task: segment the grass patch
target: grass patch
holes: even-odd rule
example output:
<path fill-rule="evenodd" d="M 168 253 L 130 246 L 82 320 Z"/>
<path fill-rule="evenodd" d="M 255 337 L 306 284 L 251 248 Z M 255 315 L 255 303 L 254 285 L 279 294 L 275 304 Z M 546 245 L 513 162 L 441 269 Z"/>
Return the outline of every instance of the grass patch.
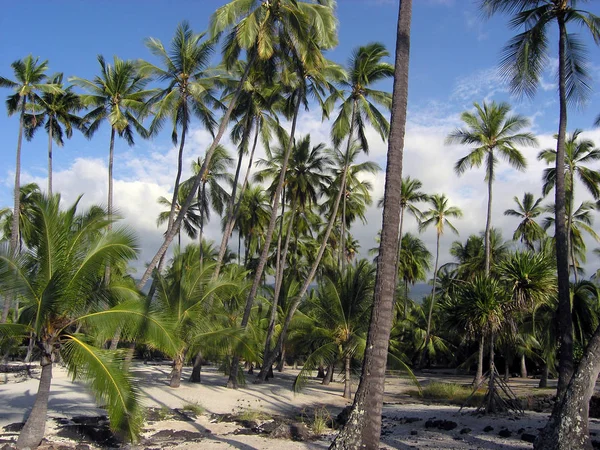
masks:
<path fill-rule="evenodd" d="M 238 419 L 242 421 L 251 421 L 266 420 L 270 420 L 271 416 L 260 410 L 251 408 L 247 408 L 249 409 L 242 410 L 237 416 Z"/>
<path fill-rule="evenodd" d="M 438 402 L 462 405 L 471 395 L 474 392 L 472 387 L 454 383 L 448 383 L 432 381 L 422 389 L 422 393 L 420 395 L 418 391 L 414 390 L 409 391 L 409 394 L 414 397 L 420 397 Z M 482 399 L 485 394 L 485 387 L 478 389 L 471 401 L 477 401 Z"/>
<path fill-rule="evenodd" d="M 329 428 L 329 424 L 333 421 L 329 412 L 326 407 L 321 407 L 314 410 L 314 417 L 311 426 L 312 430 L 315 435 L 320 436 Z"/>
<path fill-rule="evenodd" d="M 199 403 L 196 402 L 192 403 L 187 403 L 182 406 L 183 411 L 190 412 L 198 416 L 202 415 L 205 412 L 205 408 Z"/>

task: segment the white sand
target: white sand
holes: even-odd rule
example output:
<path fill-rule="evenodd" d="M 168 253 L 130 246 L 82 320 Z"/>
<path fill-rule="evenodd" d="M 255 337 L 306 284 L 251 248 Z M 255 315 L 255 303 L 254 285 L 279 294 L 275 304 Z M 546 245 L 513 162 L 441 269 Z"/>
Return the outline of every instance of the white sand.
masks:
<path fill-rule="evenodd" d="M 189 403 L 201 404 L 206 413 L 193 422 L 166 420 L 146 425 L 144 436 L 150 436 L 161 430 L 186 430 L 192 432 L 204 432 L 206 437 L 199 442 L 180 442 L 169 444 L 167 448 L 196 449 L 326 449 L 335 433 L 326 434 L 319 442 L 295 442 L 267 438 L 257 435 L 234 434 L 240 427 L 237 423 L 219 422 L 211 418 L 211 414 L 241 413 L 248 410 L 258 411 L 274 416 L 296 417 L 308 423 L 315 408 L 327 408 L 333 418 L 350 402 L 342 398 L 343 383 L 333 383 L 329 386 L 322 386 L 318 380 L 311 380 L 301 394 L 295 394 L 289 389 L 297 371 L 288 370 L 266 384 L 252 384 L 253 377 L 249 375 L 247 387 L 237 390 L 225 389 L 226 378 L 212 367 L 203 369 L 201 385 L 183 381 L 180 388 L 168 388 L 167 381 L 170 367 L 136 364 L 133 370 L 146 407 L 180 408 Z M 506 417 L 482 417 L 472 414 L 472 410 L 459 414 L 457 407 L 415 403 L 402 391 L 411 385 L 405 380 L 392 378 L 386 381 L 387 400 L 396 403 L 384 406 L 382 447 L 401 449 L 415 448 L 440 449 L 530 449 L 533 445 L 520 439 L 523 432 L 535 435 L 547 420 L 547 414 L 530 412 L 518 419 Z M 63 368 L 55 366 L 49 406 L 47 437 L 52 440 L 61 440 L 53 437 L 57 430 L 54 418 L 82 415 L 101 415 L 103 411 L 97 408 L 93 397 L 83 384 L 71 381 Z M 9 376 L 8 383 L 0 384 L 0 426 L 23 421 L 32 406 L 37 390 L 38 379 Z M 449 432 L 425 427 L 427 419 L 456 421 L 457 427 Z M 591 419 L 590 432 L 600 434 L 600 421 Z M 504 427 L 513 433 L 508 439 L 497 435 Z M 534 385 L 535 380 L 515 380 L 516 384 Z M 404 418 L 418 418 L 422 420 L 402 424 Z M 190 368 L 184 370 L 184 381 L 189 377 Z M 489 432 L 482 431 L 488 425 L 495 429 Z M 465 435 L 459 432 L 466 428 L 472 430 Z M 451 380 L 465 382 L 466 378 Z"/>

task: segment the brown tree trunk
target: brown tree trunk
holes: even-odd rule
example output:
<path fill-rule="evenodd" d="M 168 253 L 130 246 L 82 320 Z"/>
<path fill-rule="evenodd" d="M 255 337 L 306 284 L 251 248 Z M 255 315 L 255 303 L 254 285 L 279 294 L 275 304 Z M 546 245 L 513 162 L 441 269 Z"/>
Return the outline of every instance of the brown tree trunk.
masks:
<path fill-rule="evenodd" d="M 495 412 L 496 408 L 495 399 L 495 367 L 494 360 L 495 356 L 494 351 L 494 334 L 492 333 L 490 337 L 490 349 L 489 372 L 489 376 L 487 404 L 486 403 L 485 413 L 491 413 Z"/>
<path fill-rule="evenodd" d="M 567 121 L 566 72 L 566 48 L 567 32 L 564 17 L 559 17 L 559 98 L 560 114 L 557 141 L 555 200 L 556 209 L 555 214 L 555 225 L 558 291 L 558 322 L 560 347 L 559 352 L 559 373 L 557 394 L 559 403 L 573 374 L 573 327 L 572 323 L 569 284 L 569 267 L 567 242 L 568 234 L 566 227 L 565 157 L 565 144 Z"/>
<path fill-rule="evenodd" d="M 333 379 L 335 371 L 335 364 L 330 364 L 327 369 L 327 371 L 324 375 L 322 383 L 322 385 L 329 385 Z"/>
<path fill-rule="evenodd" d="M 520 368 L 520 377 L 523 378 L 527 378 L 528 374 L 527 372 L 526 359 L 525 354 L 521 355 Z"/>
<path fill-rule="evenodd" d="M 173 362 L 172 370 L 170 376 L 170 387 L 174 388 L 178 388 L 181 383 L 181 378 L 185 355 L 184 351 L 176 355 Z"/>
<path fill-rule="evenodd" d="M 280 357 L 280 359 L 276 367 L 276 370 L 281 373 L 282 372 L 284 371 L 285 361 L 286 354 L 285 347 L 282 350 Z"/>
<path fill-rule="evenodd" d="M 547 388 L 548 384 L 549 372 L 549 367 L 548 365 L 545 361 L 542 369 L 542 373 L 538 387 L 541 388 Z"/>
<path fill-rule="evenodd" d="M 352 398 L 351 387 L 351 359 L 350 355 L 346 355 L 344 359 L 345 367 L 345 380 L 343 396 L 345 398 L 350 399 Z"/>
<path fill-rule="evenodd" d="M 21 432 L 17 441 L 17 448 L 21 449 L 28 448 L 37 448 L 44 436 L 47 417 L 47 409 L 51 384 L 52 378 L 52 359 L 51 355 L 46 354 L 42 356 L 41 365 L 42 369 L 40 379 L 38 390 L 35 402 L 26 422 Z"/>
<path fill-rule="evenodd" d="M 170 230 L 173 225 L 174 219 L 179 197 L 178 196 L 183 163 L 183 155 L 187 131 L 187 107 L 184 107 L 183 112 L 183 118 L 181 138 L 178 152 L 177 169 L 170 211 L 168 219 L 167 232 Z M 186 100 L 184 98 L 184 104 L 186 104 Z M 192 193 L 197 192 L 194 189 Z"/>
<path fill-rule="evenodd" d="M 199 350 L 194 360 L 194 362 L 192 372 L 190 378 L 190 382 L 197 383 L 201 383 L 201 379 L 202 359 L 202 352 L 200 351 Z"/>
<path fill-rule="evenodd" d="M 289 157 L 293 146 L 297 121 L 302 95 L 298 91 L 296 102 L 291 128 L 291 130 L 281 167 L 281 171 L 276 189 L 274 194 L 270 220 L 263 246 L 254 277 L 253 283 L 250 290 L 247 298 L 243 317 L 240 325 L 244 330 L 248 323 L 253 304 L 259 288 L 263 273 L 268 257 L 272 238 L 276 223 L 280 198 L 286 174 Z M 237 388 L 237 380 L 236 376 L 239 364 L 239 357 L 235 354 L 232 360 L 232 370 L 227 385 L 228 388 Z"/>
<path fill-rule="evenodd" d="M 412 0 L 400 0 L 396 48 L 395 72 L 392 110 L 384 200 L 382 231 L 377 270 L 373 307 L 363 363 L 361 379 L 347 423 L 333 443 L 330 448 L 347 450 L 360 448 L 370 450 L 378 449 L 381 431 L 381 417 L 388 346 L 393 317 L 394 295 L 396 282 L 395 263 L 397 256 L 401 192 L 402 164 L 408 95 L 408 76 L 410 45 L 410 32 L 412 9 Z"/>
<path fill-rule="evenodd" d="M 246 80 L 251 66 L 256 56 L 252 54 L 249 58 L 245 72 L 240 80 L 236 91 L 220 123 L 219 128 L 211 146 L 206 153 L 204 163 L 201 169 L 193 178 L 193 184 L 188 195 L 182 205 L 172 227 L 167 231 L 162 244 L 155 255 L 147 266 L 146 270 L 137 285 L 140 290 L 146 283 L 159 261 L 166 252 L 169 246 L 176 234 L 196 194 L 198 188 L 207 169 L 213 154 L 227 128 L 233 110 L 238 100 L 242 87 Z"/>

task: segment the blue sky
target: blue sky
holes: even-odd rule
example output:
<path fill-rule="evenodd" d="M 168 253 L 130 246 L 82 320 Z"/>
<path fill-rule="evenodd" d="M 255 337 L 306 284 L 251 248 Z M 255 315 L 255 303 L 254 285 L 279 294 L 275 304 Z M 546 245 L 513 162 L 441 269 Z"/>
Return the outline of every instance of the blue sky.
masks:
<path fill-rule="evenodd" d="M 510 101 L 516 111 L 529 117 L 532 122 L 532 131 L 539 135 L 541 149 L 553 145 L 552 136 L 556 131 L 558 112 L 554 79 L 555 61 L 551 60 L 535 100 L 511 98 L 495 71 L 502 47 L 514 33 L 507 28 L 507 17 L 484 20 L 471 0 L 414 0 L 410 78 L 409 113 L 407 136 L 405 174 L 420 178 L 427 192 L 444 192 L 465 211 L 465 218 L 455 224 L 461 231 L 460 240 L 483 228 L 485 199 L 482 171 L 474 170 L 457 179 L 452 169 L 453 163 L 469 149 L 443 145 L 444 135 L 460 124 L 459 113 L 484 100 Z M 50 73 L 64 72 L 66 76 L 93 77 L 97 71 L 96 55 L 102 54 L 109 60 L 114 54 L 124 59 L 151 58 L 142 40 L 151 36 L 168 43 L 178 23 L 187 19 L 194 30 L 200 32 L 206 28 L 210 14 L 226 1 L 221 0 L 185 1 L 58 1 L 7 2 L 0 18 L 0 75 L 12 78 L 10 63 L 29 54 L 50 60 Z M 141 262 L 150 258 L 162 237 L 154 222 L 159 209 L 155 204 L 156 197 L 168 194 L 175 169 L 175 153 L 167 132 L 150 142 L 139 139 L 132 149 L 117 141 L 115 160 L 116 202 L 128 224 L 141 234 L 143 251 Z M 68 202 L 84 192 L 84 202 L 105 202 L 105 177 L 109 130 L 104 126 L 91 141 L 77 135 L 62 148 L 55 150 L 55 184 Z M 383 42 L 394 56 L 398 0 L 338 0 L 339 44 L 328 56 L 336 62 L 345 63 L 354 47 L 373 41 Z M 538 150 L 526 149 L 531 166 L 525 174 L 517 173 L 501 165 L 497 183 L 493 222 L 504 230 L 505 239 L 511 236 L 516 222 L 501 215 L 505 208 L 512 207 L 512 197 L 528 190 L 539 196 L 542 165 L 534 160 Z M 587 37 L 593 90 L 586 108 L 570 111 L 569 131 L 577 127 L 587 130 L 586 135 L 600 145 L 600 133 L 590 127 L 600 111 L 600 49 Z M 3 147 L 0 157 L 0 206 L 11 206 L 18 119 L 0 112 L 0 131 Z M 23 144 L 23 181 L 45 182 L 47 138 L 41 132 L 34 140 Z M 361 242 L 363 254 L 374 245 L 374 236 L 380 222 L 380 210 L 369 208 L 367 227 L 359 223 L 351 230 Z M 302 114 L 300 133 L 311 133 L 314 142 L 328 140 L 329 124 L 321 124 L 316 110 Z M 203 153 L 210 140 L 205 131 L 194 129 L 186 154 L 186 162 Z M 373 134 L 373 147 L 369 157 L 384 166 L 386 146 Z M 376 200 L 382 194 L 383 180 L 381 176 L 373 178 Z M 600 2 L 594 1 L 582 5 L 600 16 Z M 208 229 L 210 238 L 220 239 L 216 221 Z M 443 245 L 444 251 L 455 237 L 445 236 Z M 433 246 L 433 231 L 422 236 Z M 391 81 L 380 86 L 391 90 Z M 409 230 L 415 231 L 415 224 L 407 224 Z M 3 97 L 11 92 L 5 89 L 0 92 Z"/>

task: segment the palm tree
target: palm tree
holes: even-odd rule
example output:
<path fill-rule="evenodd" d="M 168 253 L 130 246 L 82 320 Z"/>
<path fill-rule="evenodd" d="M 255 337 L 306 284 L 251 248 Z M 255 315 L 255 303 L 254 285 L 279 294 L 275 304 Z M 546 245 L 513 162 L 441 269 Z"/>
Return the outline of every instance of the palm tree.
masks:
<path fill-rule="evenodd" d="M 225 148 L 219 145 L 215 150 L 202 179 L 201 184 L 198 189 L 197 202 L 197 208 L 200 214 L 199 227 L 199 242 L 202 242 L 205 221 L 210 220 L 210 211 L 211 207 L 218 215 L 223 215 L 225 206 L 229 201 L 229 195 L 220 183 L 225 182 L 232 185 L 233 180 L 227 169 L 233 164 L 233 160 Z M 199 172 L 203 165 L 203 158 L 198 158 L 192 165 L 192 169 L 195 174 Z M 200 263 L 202 267 L 203 254 L 202 248 L 200 248 Z M 192 185 L 192 179 L 185 182 L 186 186 Z"/>
<path fill-rule="evenodd" d="M 266 191 L 259 185 L 249 185 L 243 192 L 239 191 L 241 197 L 240 206 L 236 223 L 239 239 L 243 238 L 245 242 L 245 259 L 244 266 L 246 266 L 250 257 L 256 253 L 264 236 L 270 215 L 269 197 Z M 238 257 L 242 253 L 238 248 Z"/>
<path fill-rule="evenodd" d="M 60 73 L 52 77 L 51 83 L 59 88 L 63 92 L 57 93 L 47 92 L 37 97 L 37 102 L 30 105 L 32 113 L 24 115 L 27 126 L 25 132 L 27 139 L 32 139 L 36 131 L 43 125 L 48 135 L 48 195 L 52 196 L 52 161 L 53 155 L 52 150 L 53 140 L 57 145 L 62 147 L 64 144 L 63 135 L 70 139 L 74 128 L 85 131 L 84 121 L 74 113 L 78 112 L 83 109 L 83 105 L 79 96 L 72 92 L 72 87 L 63 88 L 63 74 Z"/>
<path fill-rule="evenodd" d="M 373 310 L 367 338 L 361 379 L 350 414 L 348 423 L 331 445 L 331 449 L 354 448 L 378 448 L 381 434 L 381 416 L 388 345 L 394 312 L 393 308 L 397 274 L 395 269 L 398 253 L 399 210 L 402 174 L 402 164 L 408 95 L 408 82 L 411 20 L 412 14 L 412 0 L 402 0 L 399 5 L 399 12 L 396 45 L 394 88 L 393 98 L 384 201 L 382 234 L 377 269 L 377 275 L 374 292 Z"/>
<path fill-rule="evenodd" d="M 41 198 L 41 191 L 39 187 L 36 183 L 29 183 L 20 187 L 21 192 L 19 204 L 20 208 L 19 215 L 19 226 L 18 249 L 20 251 L 25 247 L 31 246 L 34 242 L 33 240 L 36 233 L 33 227 L 33 217 L 36 206 L 36 202 Z M 2 229 L 4 238 L 10 241 L 12 229 L 13 214 L 11 210 L 7 208 L 2 215 L 2 221 L 0 227 Z"/>
<path fill-rule="evenodd" d="M 450 254 L 456 258 L 457 263 L 449 263 L 450 266 L 456 266 L 456 274 L 457 278 L 464 281 L 471 280 L 476 276 L 485 274 L 485 246 L 484 242 L 485 236 L 485 231 L 478 235 L 471 235 L 463 245 L 460 241 L 453 242 L 450 249 Z M 490 231 L 490 256 L 492 267 L 491 273 L 495 276 L 495 271 L 494 266 L 500 262 L 508 256 L 510 252 L 509 244 L 504 241 L 500 230 L 492 227 Z"/>
<path fill-rule="evenodd" d="M 575 130 L 572 135 L 567 135 L 565 145 L 565 165 L 564 169 L 565 175 L 566 205 L 567 210 L 573 211 L 575 196 L 575 175 L 593 197 L 597 200 L 600 196 L 600 174 L 596 171 L 584 166 L 583 164 L 600 160 L 600 150 L 595 148 L 593 141 L 586 139 L 579 139 L 582 132 L 581 130 Z M 551 167 L 544 170 L 543 179 L 544 183 L 543 188 L 543 194 L 546 195 L 554 188 L 556 181 L 556 168 Z M 548 164 L 556 163 L 556 150 L 550 149 L 545 149 L 539 153 L 538 159 L 543 160 Z M 572 265 L 575 266 L 572 244 L 569 234 L 567 237 L 567 244 Z M 567 224 L 567 230 L 571 229 L 571 223 L 573 219 L 572 214 L 568 214 L 566 222 Z"/>
<path fill-rule="evenodd" d="M 109 260 L 115 266 L 136 257 L 137 245 L 135 238 L 123 228 L 107 232 L 107 226 L 111 219 L 104 213 L 76 214 L 77 203 L 62 212 L 59 208 L 60 195 L 38 199 L 34 218 L 35 244 L 15 257 L 5 245 L 0 252 L 0 284 L 3 291 L 19 297 L 22 307 L 17 324 L 0 324 L 0 336 L 33 336 L 37 347 L 41 349 L 41 376 L 36 400 L 17 442 L 18 448 L 37 447 L 44 436 L 48 399 L 51 385 L 53 363 L 59 355 L 73 377 L 87 381 L 92 389 L 107 408 L 112 429 L 123 431 L 128 438 L 135 438 L 142 424 L 138 395 L 131 379 L 124 369 L 119 353 L 95 348 L 94 343 L 112 337 L 116 327 L 120 327 L 124 335 L 134 338 L 144 326 L 154 346 L 169 353 L 175 344 L 166 328 L 149 313 L 145 312 L 137 291 L 128 285 L 106 284 L 102 281 L 104 266 Z M 108 307 L 114 300 L 119 301 L 118 307 Z"/>
<path fill-rule="evenodd" d="M 434 225 L 436 229 L 436 255 L 433 275 L 435 279 L 439 265 L 439 256 L 440 238 L 444 232 L 444 227 L 446 226 L 457 235 L 458 231 L 448 219 L 451 218 L 458 218 L 462 217 L 462 211 L 457 207 L 448 205 L 449 199 L 443 194 L 435 194 L 430 196 L 428 202 L 431 208 L 422 214 L 422 220 L 419 225 L 419 231 L 421 232 L 428 228 L 430 225 Z M 428 346 L 431 327 L 431 318 L 436 298 L 436 283 L 433 283 L 430 306 L 428 314 L 427 328 L 425 337 L 424 348 Z M 421 358 L 421 365 L 424 359 Z"/>
<path fill-rule="evenodd" d="M 13 211 L 19 211 L 20 189 L 21 155 L 22 138 L 25 126 L 25 115 L 29 104 L 39 99 L 39 92 L 53 93 L 57 94 L 61 92 L 60 87 L 50 83 L 46 83 L 47 79 L 48 61 L 39 62 L 39 58 L 33 58 L 30 54 L 22 60 L 17 60 L 11 64 L 16 82 L 0 76 L 0 86 L 12 89 L 16 92 L 9 96 L 6 102 L 8 114 L 12 115 L 19 112 L 20 117 L 16 156 L 14 194 L 14 204 Z M 16 251 L 18 246 L 19 228 L 19 215 L 13 215 L 10 245 L 12 251 Z"/>
<path fill-rule="evenodd" d="M 393 76 L 395 70 L 391 64 L 382 62 L 382 59 L 390 55 L 382 43 L 372 43 L 354 50 L 347 67 L 348 78 L 340 81 L 341 88 L 331 96 L 335 99 L 341 98 L 340 111 L 332 126 L 331 134 L 334 147 L 338 149 L 343 139 L 347 139 L 346 155 L 350 155 L 356 139 L 364 152 L 369 153 L 369 144 L 365 134 L 366 126 L 370 124 L 385 142 L 389 133 L 389 121 L 376 106 L 381 106 L 390 111 L 392 100 L 390 93 L 372 89 L 372 85 Z M 342 228 L 340 244 L 340 254 L 344 251 L 346 198 L 342 197 Z M 342 184 L 341 189 L 346 191 L 346 186 Z"/>
<path fill-rule="evenodd" d="M 517 210 L 513 209 L 506 209 L 503 215 L 515 217 L 521 219 L 513 235 L 513 240 L 520 240 L 531 251 L 535 251 L 534 242 L 543 239 L 546 233 L 543 229 L 534 219 L 539 216 L 544 210 L 541 204 L 542 198 L 534 199 L 533 193 L 525 192 L 523 198 L 521 202 L 517 196 L 512 197 L 517 205 Z"/>
<path fill-rule="evenodd" d="M 569 293 L 568 230 L 565 219 L 566 203 L 565 174 L 564 170 L 568 103 L 581 104 L 589 92 L 589 76 L 586 70 L 585 48 L 576 35 L 567 33 L 567 25 L 576 24 L 591 33 L 596 43 L 600 43 L 600 33 L 599 18 L 590 12 L 578 8 L 578 0 L 481 0 L 481 6 L 489 16 L 498 13 L 512 14 L 511 27 L 524 30 L 513 38 L 505 48 L 501 63 L 501 70 L 510 83 L 513 92 L 533 97 L 539 84 L 541 75 L 547 66 L 549 52 L 548 39 L 549 27 L 554 23 L 558 25 L 558 56 L 559 122 L 557 137 L 555 202 L 556 206 L 556 238 L 559 299 L 559 334 L 561 342 L 559 364 L 559 381 L 558 398 L 562 397 L 573 373 L 573 356 L 572 323 L 568 320 L 570 307 Z M 560 442 L 549 431 L 546 435 L 548 448 Z M 565 443 L 577 442 L 573 436 L 569 439 L 565 433 Z"/>
<path fill-rule="evenodd" d="M 84 121 L 89 122 L 86 134 L 89 138 L 96 132 L 104 121 L 108 121 L 111 128 L 109 149 L 108 170 L 108 213 L 111 217 L 113 213 L 113 168 L 115 136 L 123 137 L 130 146 L 134 144 L 133 128 L 143 137 L 147 136 L 147 132 L 136 116 L 143 111 L 146 99 L 151 95 L 153 91 L 143 90 L 149 80 L 137 72 L 136 65 L 131 61 L 124 61 L 115 56 L 113 65 L 107 64 L 103 56 L 99 54 L 100 73 L 92 81 L 76 77 L 68 78 L 73 83 L 89 93 L 81 95 L 82 102 L 93 109 L 84 116 Z"/>
<path fill-rule="evenodd" d="M 485 276 L 489 275 L 491 262 L 489 249 L 492 214 L 492 188 L 495 175 L 495 167 L 499 157 L 506 160 L 509 164 L 518 170 L 526 170 L 526 160 L 515 145 L 527 145 L 532 146 L 537 144 L 535 137 L 530 133 L 520 131 L 530 125 L 529 120 L 519 115 L 508 115 L 511 107 L 506 103 L 497 104 L 493 102 L 488 105 L 485 101 L 482 108 L 478 103 L 473 103 L 477 113 L 463 112 L 461 118 L 468 128 L 455 129 L 447 138 L 446 143 L 451 144 L 456 143 L 475 146 L 470 153 L 456 162 L 455 169 L 458 175 L 463 174 L 468 168 L 479 167 L 485 162 L 486 170 L 485 180 L 488 185 L 488 196 L 487 215 L 485 233 Z"/>
<path fill-rule="evenodd" d="M 190 239 L 196 239 L 198 235 L 198 230 L 201 225 L 201 219 L 198 205 L 192 205 L 187 211 L 181 223 L 182 227 L 186 234 Z M 157 200 L 159 204 L 168 208 L 164 211 L 160 212 L 156 222 L 158 228 L 159 227 L 168 221 L 172 208 L 171 201 L 164 196 L 160 196 Z M 174 210 L 178 212 L 181 207 L 181 203 L 185 198 L 188 193 L 189 186 L 182 186 L 179 192 L 179 198 Z M 178 232 L 178 244 L 181 245 L 181 226 Z"/>
<path fill-rule="evenodd" d="M 144 76 L 151 76 L 169 84 L 147 100 L 155 115 L 149 128 L 152 134 L 161 129 L 166 119 L 170 119 L 173 125 L 171 137 L 174 145 L 179 142 L 177 172 L 174 185 L 171 211 L 169 217 L 167 229 L 171 228 L 175 215 L 175 209 L 183 166 L 183 155 L 186 138 L 192 117 L 196 116 L 213 136 L 216 123 L 213 114 L 213 108 L 221 106 L 213 94 L 213 82 L 206 72 L 215 43 L 211 40 L 201 42 L 206 33 L 194 34 L 188 23 L 184 21 L 178 25 L 168 51 L 157 38 L 147 38 L 146 45 L 151 52 L 161 60 L 162 68 L 145 61 L 139 61 L 139 72 Z"/>
<path fill-rule="evenodd" d="M 404 283 L 404 297 L 403 318 L 406 318 L 408 310 L 408 293 L 409 285 L 413 286 L 418 281 L 427 281 L 427 272 L 431 270 L 431 265 L 432 255 L 427 248 L 423 241 L 410 233 L 406 233 L 402 238 L 401 248 L 398 259 L 398 276 Z"/>
<path fill-rule="evenodd" d="M 314 348 L 305 361 L 302 369 L 298 375 L 294 384 L 295 391 L 303 386 L 307 376 L 321 364 L 331 366 L 342 359 L 345 373 L 344 398 L 351 398 L 351 363 L 353 359 L 360 358 L 364 351 L 367 320 L 371 312 L 371 301 L 375 279 L 375 267 L 365 260 L 361 260 L 354 266 L 348 266 L 345 273 L 338 273 L 331 277 L 326 277 L 320 284 L 316 294 L 309 299 L 306 306 L 306 315 L 309 320 L 305 320 L 301 330 L 295 329 L 295 343 L 305 348 Z"/>

